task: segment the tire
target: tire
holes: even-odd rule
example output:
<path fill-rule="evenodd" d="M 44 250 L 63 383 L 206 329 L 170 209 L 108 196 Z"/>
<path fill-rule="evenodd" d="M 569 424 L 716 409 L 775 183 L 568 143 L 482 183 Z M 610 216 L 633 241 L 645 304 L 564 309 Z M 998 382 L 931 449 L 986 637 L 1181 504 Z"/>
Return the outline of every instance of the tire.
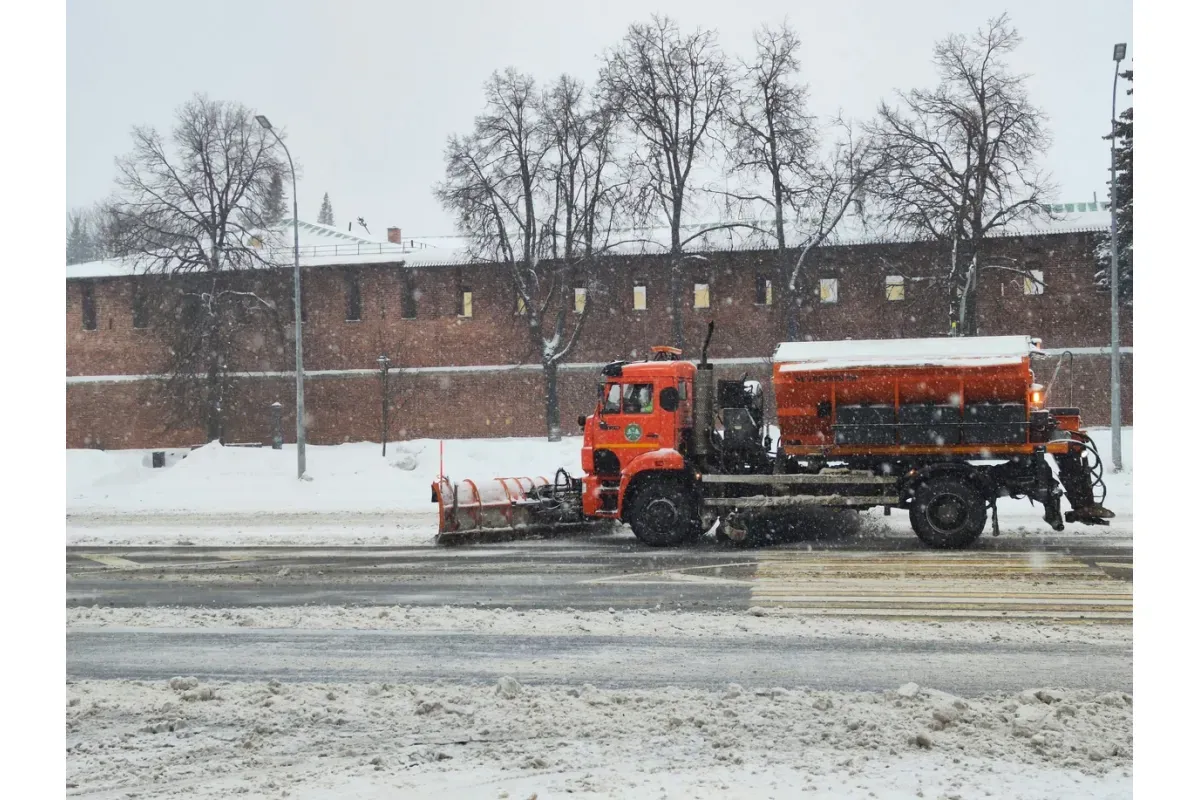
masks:
<path fill-rule="evenodd" d="M 646 545 L 657 547 L 674 546 L 696 538 L 701 532 L 696 498 L 685 487 L 681 481 L 670 479 L 651 479 L 638 488 L 628 514 L 629 523 L 636 537 Z"/>
<path fill-rule="evenodd" d="M 928 546 L 941 549 L 960 549 L 968 546 L 977 540 L 985 528 L 987 517 L 987 504 L 981 493 L 964 480 L 953 477 L 942 477 L 933 479 L 918 486 L 910 511 L 910 522 L 918 538 Z"/>

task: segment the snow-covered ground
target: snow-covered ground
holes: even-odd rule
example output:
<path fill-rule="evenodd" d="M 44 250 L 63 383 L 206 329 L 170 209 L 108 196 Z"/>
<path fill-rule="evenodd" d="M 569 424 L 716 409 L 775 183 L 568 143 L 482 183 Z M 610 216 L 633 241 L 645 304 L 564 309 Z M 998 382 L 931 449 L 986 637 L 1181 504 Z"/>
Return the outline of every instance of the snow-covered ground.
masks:
<path fill-rule="evenodd" d="M 433 512 L 429 489 L 439 472 L 439 440 L 422 440 L 389 443 L 387 457 L 383 457 L 378 442 L 306 447 L 307 482 L 296 480 L 296 455 L 293 445 L 278 451 L 268 448 L 223 447 L 215 442 L 191 452 L 167 468 L 151 469 L 149 451 L 129 450 L 107 451 L 67 450 L 67 514 L 114 512 L 129 514 L 313 514 Z M 580 475 L 581 437 L 570 437 L 554 444 L 538 438 L 444 440 L 444 469 L 452 480 L 530 475 L 551 478 L 560 466 Z"/>
<path fill-rule="evenodd" d="M 99 798 L 276 798 L 381 800 L 396 797 L 489 798 L 881 798 L 1126 798 L 1132 795 L 1132 697 L 1062 686 L 963 698 L 911 684 L 876 693 L 828 692 L 801 686 L 731 686 L 719 691 L 678 687 L 621 689 L 576 685 L 480 685 L 276 682 L 200 682 L 185 676 L 172 681 L 69 681 L 67 687 L 67 794 Z M 155 471 L 146 452 L 68 451 L 68 541 L 215 542 L 428 542 L 435 522 L 428 488 L 438 471 L 437 441 L 392 444 L 385 460 L 374 443 L 309 448 L 310 482 L 294 479 L 294 452 L 208 446 Z M 356 630 L 545 636 L 633 636 L 681 639 L 853 638 L 886 648 L 889 640 L 938 644 L 1039 643 L 1046 645 L 1120 647 L 1132 640 L 1128 626 L 985 621 L 915 622 L 814 617 L 785 609 L 755 608 L 739 614 L 638 610 L 604 611 L 317 606 L 282 608 L 71 608 L 66 611 L 67 633 L 158 628 Z M 446 441 L 446 470 L 452 477 L 551 474 L 561 465 L 578 475 L 578 438 L 551 445 L 541 440 Z M 1068 526 L 1067 533 L 1111 532 L 1127 539 L 1132 529 L 1132 430 L 1125 430 L 1125 474 L 1109 477 L 1109 506 L 1119 515 L 1109 530 Z M 1028 503 L 1000 502 L 1004 535 L 1051 534 Z M 911 535 L 904 515 L 870 513 L 860 535 Z M 1107 431 L 1093 432 L 1106 457 Z"/>
<path fill-rule="evenodd" d="M 204 683 L 182 676 L 167 682 L 110 681 L 69 683 L 66 700 L 68 793 L 97 798 L 140 797 L 355 798 L 436 797 L 453 798 L 792 798 L 1125 798 L 1131 796 L 1132 698 L 1126 694 L 1050 689 L 963 699 L 912 683 L 881 693 L 835 693 L 796 687 L 729 686 L 722 690 L 666 689 L 615 691 L 590 687 L 531 687 L 503 677 L 493 686 L 279 683 Z"/>
<path fill-rule="evenodd" d="M 436 530 L 435 506 L 430 500 L 430 486 L 439 473 L 439 440 L 415 440 L 390 444 L 385 458 L 376 443 L 308 447 L 307 455 L 308 481 L 295 480 L 295 449 L 222 447 L 215 443 L 188 453 L 168 453 L 168 467 L 152 469 L 149 451 L 67 450 L 67 543 L 216 544 L 352 544 L 429 544 Z M 580 475 L 580 437 L 568 437 L 554 444 L 539 438 L 458 440 L 444 441 L 444 469 L 452 480 L 506 476 L 543 476 L 551 479 L 559 467 Z M 1111 534 L 1127 539 L 1132 533 L 1132 473 L 1133 429 L 1123 432 L 1124 473 L 1107 475 L 1108 505 L 1117 515 L 1108 529 L 1070 524 L 1064 534 Z M 1002 533 L 1015 536 L 1047 535 L 1052 532 L 1041 520 L 1041 506 L 1003 498 L 998 504 Z M 905 515 L 884 516 L 878 509 L 866 513 L 862 530 L 877 535 L 911 535 Z M 1111 438 L 1108 429 L 1094 429 L 1091 433 L 1107 465 Z"/>
<path fill-rule="evenodd" d="M 66 609 L 67 630 L 151 628 L 310 630 L 342 629 L 415 633 L 459 633 L 536 636 L 650 636 L 660 638 L 723 638 L 746 639 L 767 637 L 852 638 L 882 642 L 1068 644 L 1130 644 L 1133 630 L 1127 625 L 1095 624 L 1065 624 L 1042 621 L 947 620 L 935 623 L 881 619 L 822 617 L 791 609 L 754 607 L 739 613 L 710 613 L 637 609 L 602 611 L 412 606 L 304 606 L 263 608 L 73 607 Z"/>

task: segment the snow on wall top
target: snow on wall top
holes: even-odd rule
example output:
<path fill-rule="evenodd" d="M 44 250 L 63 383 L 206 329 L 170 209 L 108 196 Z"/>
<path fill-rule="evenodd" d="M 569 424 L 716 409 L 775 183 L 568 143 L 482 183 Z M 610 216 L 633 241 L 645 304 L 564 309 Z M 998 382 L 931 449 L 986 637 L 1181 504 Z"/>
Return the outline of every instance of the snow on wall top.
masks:
<path fill-rule="evenodd" d="M 1029 336 L 996 336 L 992 337 L 955 337 L 915 339 L 826 341 L 822 342 L 784 342 L 777 346 L 773 361 L 781 366 L 781 372 L 792 372 L 869 367 L 910 366 L 994 366 L 1018 363 L 1035 348 Z"/>
<path fill-rule="evenodd" d="M 299 220 L 299 235 L 300 262 L 302 267 L 314 267 L 397 262 L 402 261 L 409 266 L 456 263 L 462 263 L 470 260 L 461 242 L 454 240 L 438 242 L 417 238 L 404 238 L 400 244 L 326 225 Z M 142 272 L 133 259 L 109 259 L 66 266 L 66 279 L 74 279 L 131 276 Z M 263 255 L 284 266 L 291 266 L 294 258 L 292 220 L 284 220 L 280 229 L 272 231 L 262 248 Z"/>
<path fill-rule="evenodd" d="M 404 261 L 406 266 L 430 266 L 474 263 L 480 261 L 470 255 L 467 240 L 457 236 L 405 237 L 399 245 L 377 237 L 300 220 L 299 225 L 301 267 L 366 265 Z M 684 248 L 688 253 L 733 250 L 770 249 L 775 246 L 770 231 L 774 223 L 770 220 L 743 219 L 736 222 L 758 226 L 760 230 L 749 228 L 714 228 L 732 221 L 699 223 L 681 226 L 683 238 L 690 239 Z M 1106 203 L 1073 203 L 1044 207 L 1056 218 L 1026 221 L 995 232 L 995 236 L 1033 235 L 1108 229 L 1109 217 Z M 661 254 L 668 251 L 671 238 L 668 227 L 618 229 L 609 235 L 614 245 L 606 252 L 615 255 Z M 132 261 L 125 259 L 110 259 L 66 266 L 66 279 L 75 279 L 132 276 L 140 272 Z M 874 231 L 859 218 L 846 218 L 826 241 L 829 246 L 870 242 L 883 243 L 895 240 Z M 291 221 L 286 219 L 263 248 L 280 266 L 291 266 L 293 259 Z M 787 231 L 791 243 L 803 241 L 803 231 Z"/>

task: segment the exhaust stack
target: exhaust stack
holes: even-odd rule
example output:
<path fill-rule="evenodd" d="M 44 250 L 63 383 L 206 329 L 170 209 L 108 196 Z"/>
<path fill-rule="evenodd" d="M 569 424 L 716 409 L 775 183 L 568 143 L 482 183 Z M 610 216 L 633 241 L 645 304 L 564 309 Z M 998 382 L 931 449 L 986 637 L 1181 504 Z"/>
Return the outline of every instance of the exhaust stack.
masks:
<path fill-rule="evenodd" d="M 705 456 L 711 454 L 711 436 L 713 428 L 715 383 L 713 365 L 708 362 L 708 350 L 715 324 L 710 320 L 697 369 L 697 373 L 694 386 L 694 410 L 695 418 L 693 432 L 693 449 L 696 455 Z"/>

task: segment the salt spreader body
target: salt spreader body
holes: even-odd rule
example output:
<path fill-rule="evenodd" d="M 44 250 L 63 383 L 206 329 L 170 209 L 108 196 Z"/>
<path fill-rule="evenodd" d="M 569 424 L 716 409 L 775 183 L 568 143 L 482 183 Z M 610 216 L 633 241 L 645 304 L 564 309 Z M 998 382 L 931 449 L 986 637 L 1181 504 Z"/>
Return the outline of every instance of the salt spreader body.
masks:
<path fill-rule="evenodd" d="M 1101 462 L 1094 444 L 1082 428 L 1078 408 L 1045 408 L 1045 389 L 1034 382 L 1031 360 L 1043 356 L 1038 341 L 1022 336 L 781 343 L 774 352 L 772 377 L 778 432 L 774 440 L 765 418 L 763 386 L 752 380 L 716 380 L 707 355 L 711 325 L 698 364 L 684 360 L 676 348 L 654 347 L 650 361 L 610 363 L 603 368 L 594 413 L 579 418 L 583 431 L 580 479 L 560 470 L 553 480 L 529 478 L 453 483 L 443 475 L 432 487 L 439 508 L 439 541 L 448 543 L 479 530 L 577 527 L 624 521 L 641 541 L 652 546 L 682 545 L 720 522 L 717 533 L 735 541 L 785 525 L 803 507 L 906 509 L 916 535 L 930 547 L 969 547 L 985 529 L 990 511 L 993 532 L 999 534 L 996 506 L 998 497 L 1026 497 L 1043 505 L 1045 521 L 1056 531 L 1068 523 L 1107 525 Z M 1064 493 L 1071 508 L 1063 515 L 1060 502 Z M 1057 479 L 1049 464 L 1051 456 L 1059 467 Z"/>

